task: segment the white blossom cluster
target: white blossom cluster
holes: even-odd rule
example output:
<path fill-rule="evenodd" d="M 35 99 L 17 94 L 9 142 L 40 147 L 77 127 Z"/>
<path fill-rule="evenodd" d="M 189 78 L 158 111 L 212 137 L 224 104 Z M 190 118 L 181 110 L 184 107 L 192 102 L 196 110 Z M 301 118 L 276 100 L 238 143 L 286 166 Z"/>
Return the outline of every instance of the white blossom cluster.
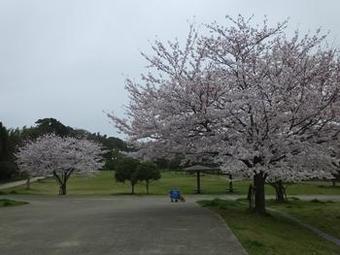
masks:
<path fill-rule="evenodd" d="M 28 141 L 24 146 L 20 148 L 16 154 L 18 167 L 23 171 L 25 171 L 32 176 L 41 176 L 56 175 L 60 176 L 64 174 L 70 175 L 71 173 L 86 174 L 90 174 L 94 173 L 103 166 L 102 157 L 103 151 L 99 145 L 91 141 L 84 139 L 79 139 L 68 137 L 60 137 L 53 134 L 49 134 L 40 137 L 33 141 Z"/>
<path fill-rule="evenodd" d="M 266 178 L 293 181 L 315 178 L 330 178 L 330 172 L 334 170 L 329 150 L 329 142 L 337 138 L 340 132 L 340 59 L 337 49 L 329 48 L 324 41 L 326 37 L 319 30 L 314 34 L 301 35 L 298 31 L 290 38 L 285 33 L 287 21 L 270 28 L 266 20 L 260 25 L 252 25 L 252 20 L 239 16 L 236 20 L 228 17 L 229 25 L 223 26 L 214 23 L 206 26 L 210 34 L 199 34 L 192 26 L 184 47 L 177 41 L 165 43 L 156 41 L 153 47 L 154 56 L 143 55 L 149 63 L 149 70 L 142 75 L 141 82 L 127 80 L 127 87 L 130 97 L 130 103 L 127 107 L 127 119 L 122 119 L 113 114 L 108 114 L 118 129 L 129 137 L 131 141 L 139 145 L 141 154 L 158 157 L 180 152 L 193 159 L 208 158 L 221 163 L 225 171 L 234 171 L 249 176 L 260 173 Z"/>

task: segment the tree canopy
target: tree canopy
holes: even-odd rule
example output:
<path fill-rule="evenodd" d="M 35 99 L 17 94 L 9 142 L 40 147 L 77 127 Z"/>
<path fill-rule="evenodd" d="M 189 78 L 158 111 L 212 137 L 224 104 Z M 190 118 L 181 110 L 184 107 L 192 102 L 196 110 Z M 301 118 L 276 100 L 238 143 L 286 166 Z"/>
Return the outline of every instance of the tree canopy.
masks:
<path fill-rule="evenodd" d="M 196 161 L 209 158 L 223 165 L 234 165 L 233 170 L 254 179 L 255 191 L 255 211 L 265 213 L 264 184 L 267 178 L 278 176 L 323 175 L 327 176 L 333 167 L 327 143 L 340 134 L 340 99 L 339 95 L 340 63 L 338 51 L 325 43 L 325 36 L 319 30 L 314 34 L 301 35 L 298 30 L 291 37 L 286 33 L 287 21 L 269 27 L 267 19 L 261 24 L 253 24 L 252 20 L 239 16 L 235 19 L 227 17 L 227 26 L 214 23 L 205 26 L 209 33 L 198 33 L 192 25 L 184 46 L 177 40 L 166 43 L 157 40 L 152 47 L 153 55 L 142 54 L 149 63 L 148 69 L 142 76 L 140 81 L 127 80 L 127 89 L 131 99 L 127 109 L 127 119 L 122 119 L 112 114 L 108 114 L 118 128 L 140 147 L 140 153 L 152 157 L 183 153 L 186 157 Z"/>
<path fill-rule="evenodd" d="M 131 188 L 131 194 L 135 194 L 135 185 L 139 182 L 145 182 L 146 186 L 146 192 L 149 193 L 149 185 L 153 180 L 157 180 L 161 178 L 160 171 L 156 164 L 150 161 L 140 161 L 136 159 L 122 155 L 120 155 L 117 159 L 115 171 L 115 178 L 117 182 L 123 182 L 127 181 L 130 182 Z"/>
<path fill-rule="evenodd" d="M 66 184 L 68 180 L 73 173 L 82 174 L 90 174 L 95 172 L 102 167 L 102 156 L 103 152 L 101 146 L 87 139 L 80 139 L 69 137 L 61 137 L 53 134 L 49 134 L 37 138 L 35 141 L 30 141 L 20 148 L 15 155 L 17 159 L 17 164 L 21 170 L 26 172 L 31 176 L 46 176 L 53 175 L 60 187 L 59 194 L 64 196 L 66 193 Z"/>

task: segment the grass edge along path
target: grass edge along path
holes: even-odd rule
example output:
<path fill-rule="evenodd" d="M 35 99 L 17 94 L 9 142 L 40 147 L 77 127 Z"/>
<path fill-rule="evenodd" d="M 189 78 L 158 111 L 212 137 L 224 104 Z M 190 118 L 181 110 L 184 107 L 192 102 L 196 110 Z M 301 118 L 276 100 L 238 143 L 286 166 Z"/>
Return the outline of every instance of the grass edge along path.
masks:
<path fill-rule="evenodd" d="M 7 199 L 0 199 L 0 207 L 6 207 L 17 206 L 21 205 L 28 204 L 28 202 L 20 201 L 13 200 Z"/>
<path fill-rule="evenodd" d="M 339 247 L 332 243 L 323 239 L 312 232 L 291 220 L 286 218 L 279 214 L 272 212 L 265 216 L 258 215 L 251 212 L 247 209 L 247 205 L 243 202 L 237 201 L 216 199 L 212 200 L 203 200 L 198 202 L 201 206 L 210 208 L 215 212 L 221 215 L 224 220 L 239 240 L 242 245 L 250 255 L 270 254 L 281 255 L 299 255 L 306 254 L 329 255 L 340 254 Z"/>
<path fill-rule="evenodd" d="M 317 228 L 311 225 L 305 223 L 296 218 L 291 215 L 277 210 L 272 208 L 268 208 L 266 209 L 272 212 L 277 213 L 290 220 L 295 222 L 300 225 L 308 229 L 318 235 L 322 238 L 334 243 L 335 244 L 340 247 L 340 239 L 337 238 L 329 234 L 324 232 Z"/>
<path fill-rule="evenodd" d="M 331 236 L 335 237 L 335 239 L 340 239 L 340 201 L 326 200 L 322 201 L 317 199 L 307 200 L 301 200 L 292 197 L 292 198 L 284 203 L 278 203 L 275 201 L 268 201 L 268 205 L 270 208 L 280 212 L 282 214 L 287 214 L 291 217 L 296 219 L 304 224 L 309 225 Z"/>

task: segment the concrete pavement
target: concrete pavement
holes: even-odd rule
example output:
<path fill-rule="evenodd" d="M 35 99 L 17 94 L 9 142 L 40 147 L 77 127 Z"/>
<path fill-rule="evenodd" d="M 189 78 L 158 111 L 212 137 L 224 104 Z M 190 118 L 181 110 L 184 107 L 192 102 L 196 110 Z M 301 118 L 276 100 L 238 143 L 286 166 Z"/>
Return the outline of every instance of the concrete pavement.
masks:
<path fill-rule="evenodd" d="M 188 255 L 220 255 L 224 254 L 239 255 L 247 254 L 230 230 L 219 217 L 209 210 L 200 207 L 192 201 L 184 203 L 169 203 L 168 199 L 162 196 L 138 197 L 127 196 L 86 198 L 66 197 L 16 196 L 14 199 L 28 201 L 30 205 L 6 208 L 0 208 L 0 227 L 1 231 L 0 240 L 0 248 L 1 254 L 12 255 L 62 255 L 74 254 L 91 255 L 129 255 L 136 254 L 143 255 L 162 254 L 175 255 L 179 254 Z"/>

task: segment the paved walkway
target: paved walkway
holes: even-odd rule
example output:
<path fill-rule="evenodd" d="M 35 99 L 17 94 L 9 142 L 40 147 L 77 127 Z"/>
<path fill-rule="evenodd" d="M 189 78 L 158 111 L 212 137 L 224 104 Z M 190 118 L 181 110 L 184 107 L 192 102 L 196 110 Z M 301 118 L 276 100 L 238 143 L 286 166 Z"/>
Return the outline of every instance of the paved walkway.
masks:
<path fill-rule="evenodd" d="M 1 254 L 12 255 L 26 255 L 30 254 L 39 255 L 66 255 L 71 254 L 92 255 L 143 255 L 162 254 L 175 255 L 179 254 L 188 255 L 242 255 L 247 254 L 230 230 L 217 215 L 205 208 L 201 208 L 193 202 L 179 203 L 170 203 L 166 197 L 135 197 L 125 196 L 102 198 L 77 198 L 61 197 L 51 198 L 35 196 L 24 196 L 21 200 L 30 201 L 29 205 L 7 208 L 0 208 L 1 215 L 0 220 L 0 246 Z M 17 201 L 21 199 L 20 195 L 16 197 Z"/>
<path fill-rule="evenodd" d="M 26 184 L 27 180 L 25 179 L 26 180 L 21 180 L 12 182 L 4 183 L 0 184 L 0 190 L 6 189 L 19 186 L 24 185 Z M 32 178 L 31 178 L 30 182 L 32 183 L 41 179 L 43 179 L 46 177 L 34 177 Z"/>

